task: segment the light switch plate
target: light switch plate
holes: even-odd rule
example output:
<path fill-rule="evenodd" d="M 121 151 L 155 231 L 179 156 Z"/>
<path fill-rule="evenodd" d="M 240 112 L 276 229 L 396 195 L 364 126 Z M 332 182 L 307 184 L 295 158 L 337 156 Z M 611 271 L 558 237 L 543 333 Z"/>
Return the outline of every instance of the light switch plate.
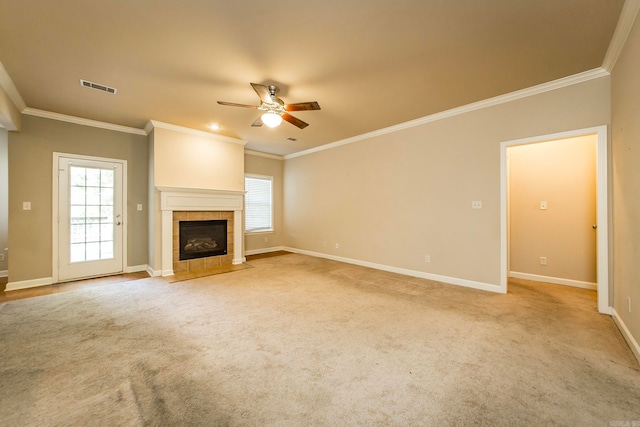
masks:
<path fill-rule="evenodd" d="M 23 202 L 23 210 L 31 210 L 31 202 Z"/>

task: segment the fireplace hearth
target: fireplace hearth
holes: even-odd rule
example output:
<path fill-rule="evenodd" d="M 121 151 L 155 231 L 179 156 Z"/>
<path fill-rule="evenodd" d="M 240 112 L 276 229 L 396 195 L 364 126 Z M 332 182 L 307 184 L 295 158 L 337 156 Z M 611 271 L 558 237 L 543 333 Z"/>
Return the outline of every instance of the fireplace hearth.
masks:
<path fill-rule="evenodd" d="M 179 261 L 215 256 L 227 255 L 227 220 L 200 220 L 198 221 L 179 221 Z"/>

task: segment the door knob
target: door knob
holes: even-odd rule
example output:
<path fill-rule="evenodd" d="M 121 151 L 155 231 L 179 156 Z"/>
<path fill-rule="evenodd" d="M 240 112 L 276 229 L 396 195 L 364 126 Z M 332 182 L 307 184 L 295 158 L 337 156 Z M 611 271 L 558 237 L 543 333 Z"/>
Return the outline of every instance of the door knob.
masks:
<path fill-rule="evenodd" d="M 118 221 L 117 220 L 116 225 L 120 226 L 118 225 L 121 225 L 121 223 L 122 222 Z"/>
<path fill-rule="evenodd" d="M 593 225 L 592 226 L 592 227 L 594 230 L 597 229 L 597 225 L 595 224 Z"/>

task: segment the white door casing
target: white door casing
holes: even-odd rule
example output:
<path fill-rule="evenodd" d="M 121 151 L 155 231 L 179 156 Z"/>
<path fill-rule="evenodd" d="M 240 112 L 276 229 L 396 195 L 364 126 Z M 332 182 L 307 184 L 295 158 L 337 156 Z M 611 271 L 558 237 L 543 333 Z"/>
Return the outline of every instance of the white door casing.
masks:
<path fill-rule="evenodd" d="M 553 134 L 502 142 L 500 150 L 501 184 L 501 282 L 500 287 L 502 292 L 507 293 L 508 272 L 508 170 L 507 147 L 589 135 L 597 135 L 596 179 L 596 222 L 598 226 L 596 230 L 597 274 L 597 296 L 598 312 L 611 315 L 609 300 L 610 293 L 609 278 L 609 227 L 608 210 L 609 206 L 608 169 L 608 137 L 607 126 L 599 126 L 591 128 L 581 129 Z"/>
<path fill-rule="evenodd" d="M 125 207 L 126 193 L 126 161 L 64 154 L 54 152 L 54 206 L 53 219 L 54 245 L 53 282 L 57 282 L 89 277 L 101 276 L 123 272 L 126 255 L 126 211 Z"/>

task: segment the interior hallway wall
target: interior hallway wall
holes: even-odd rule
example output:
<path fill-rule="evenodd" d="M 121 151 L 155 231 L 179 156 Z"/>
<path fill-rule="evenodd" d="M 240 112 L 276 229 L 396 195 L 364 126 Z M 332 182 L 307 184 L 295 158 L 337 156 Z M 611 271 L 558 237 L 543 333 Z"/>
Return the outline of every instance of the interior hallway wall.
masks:
<path fill-rule="evenodd" d="M 500 142 L 608 124 L 610 119 L 610 82 L 607 76 L 578 84 L 382 135 L 330 149 L 296 157 L 288 157 L 285 163 L 285 244 L 290 247 L 317 253 L 454 279 L 472 281 L 474 286 L 493 289 L 500 286 L 501 267 L 500 208 Z M 472 209 L 472 201 L 482 201 L 482 209 Z M 425 254 L 430 256 L 430 263 L 425 262 Z"/>
<path fill-rule="evenodd" d="M 624 48 L 611 74 L 612 84 L 612 136 L 613 224 L 613 257 L 614 308 L 638 344 L 640 340 L 640 262 L 640 166 L 640 90 L 640 80 L 637 73 L 640 68 L 640 22 L 638 18 L 627 40 Z M 636 348 L 636 355 L 640 361 L 640 348 Z"/>
<path fill-rule="evenodd" d="M 509 147 L 507 153 L 509 162 L 510 246 L 510 270 L 520 276 L 533 275 L 542 277 L 522 277 L 554 283 L 554 279 L 567 279 L 585 286 L 596 286 L 596 231 L 592 227 L 596 222 L 596 155 L 597 135 L 591 135 L 555 141 Z M 546 257 L 546 265 L 541 264 L 540 257 Z M 540 205 L 544 201 L 547 207 L 543 210 Z"/>

